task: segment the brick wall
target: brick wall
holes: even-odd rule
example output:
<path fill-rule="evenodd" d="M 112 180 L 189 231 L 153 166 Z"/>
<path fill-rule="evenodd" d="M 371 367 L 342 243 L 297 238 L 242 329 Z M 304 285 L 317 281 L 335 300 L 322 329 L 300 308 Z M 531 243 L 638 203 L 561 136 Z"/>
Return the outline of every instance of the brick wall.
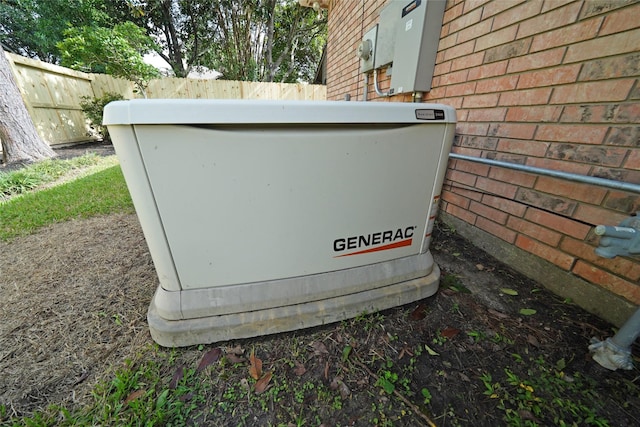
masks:
<path fill-rule="evenodd" d="M 431 92 L 425 98 L 425 102 L 440 102 L 457 107 L 458 123 L 454 152 L 566 172 L 640 184 L 640 3 L 636 1 L 610 0 L 588 1 L 532 0 L 448 0 L 446 8 Z M 633 212 L 640 210 L 640 195 L 460 160 L 450 160 L 442 199 L 441 212 L 523 251 L 547 261 L 561 271 L 612 292 L 632 304 L 640 304 L 640 261 L 633 258 L 602 259 L 593 254 L 597 239 L 593 234 L 593 225 L 616 224 Z M 375 24 L 384 1 L 334 0 L 330 6 L 327 79 L 327 99 L 343 99 L 348 92 L 353 98 L 362 99 L 363 76 L 358 74 L 358 61 L 354 53 L 362 35 Z M 390 101 L 410 101 L 410 94 L 384 99 Z M 381 87 L 389 84 L 382 72 Z M 369 98 L 374 100 L 375 94 L 370 86 Z"/>

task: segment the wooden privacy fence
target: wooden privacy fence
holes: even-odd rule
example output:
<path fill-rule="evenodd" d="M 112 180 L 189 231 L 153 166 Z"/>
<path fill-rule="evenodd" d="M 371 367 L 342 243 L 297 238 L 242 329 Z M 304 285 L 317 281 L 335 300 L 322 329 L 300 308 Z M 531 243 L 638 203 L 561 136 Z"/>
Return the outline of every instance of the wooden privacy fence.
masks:
<path fill-rule="evenodd" d="M 51 145 L 66 144 L 96 139 L 80 106 L 83 97 L 100 97 L 107 93 L 118 93 L 127 99 L 138 98 L 132 82 L 107 75 L 85 73 L 27 58 L 10 53 L 6 53 L 27 108 L 41 137 Z M 326 100 L 326 86 L 319 85 L 250 82 L 172 78 L 164 78 L 151 81 L 146 91 L 148 98 L 198 98 L 221 99 L 276 99 L 299 100 Z"/>

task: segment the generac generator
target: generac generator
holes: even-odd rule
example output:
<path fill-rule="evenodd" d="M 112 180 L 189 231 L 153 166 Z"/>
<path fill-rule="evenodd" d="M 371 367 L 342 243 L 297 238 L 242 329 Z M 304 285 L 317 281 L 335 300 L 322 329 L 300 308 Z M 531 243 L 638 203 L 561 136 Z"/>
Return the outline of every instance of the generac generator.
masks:
<path fill-rule="evenodd" d="M 454 109 L 446 105 L 407 103 L 210 100 L 153 100 L 117 101 L 106 106 L 104 116 L 160 281 L 147 315 L 152 336 L 162 346 L 184 346 L 268 334 L 324 324 L 415 301 L 432 295 L 438 288 L 440 273 L 429 251 L 429 242 L 456 123 Z"/>

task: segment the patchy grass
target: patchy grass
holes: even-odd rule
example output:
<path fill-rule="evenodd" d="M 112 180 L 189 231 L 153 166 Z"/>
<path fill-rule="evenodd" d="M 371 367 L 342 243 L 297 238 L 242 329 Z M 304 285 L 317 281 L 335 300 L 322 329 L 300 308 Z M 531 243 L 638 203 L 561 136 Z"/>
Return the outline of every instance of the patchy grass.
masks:
<path fill-rule="evenodd" d="M 72 218 L 87 217 L 118 212 L 133 212 L 133 206 L 119 165 L 111 167 L 82 178 L 44 190 L 26 194 L 3 203 L 0 212 L 0 239 L 7 240 L 17 236 L 29 234 L 41 228 L 56 222 L 66 221 Z"/>
<path fill-rule="evenodd" d="M 150 343 L 93 390 L 91 403 L 80 407 L 53 405 L 28 417 L 10 418 L 0 425 L 67 426 L 111 425 L 310 426 L 394 426 L 475 425 L 546 426 L 591 425 L 598 426 L 633 425 L 638 416 L 640 397 L 632 375 L 607 372 L 607 379 L 600 383 L 590 374 L 584 358 L 575 357 L 575 343 L 568 343 L 561 353 L 567 356 L 556 360 L 558 347 L 543 324 L 511 316 L 488 319 L 472 314 L 475 306 L 472 297 L 466 293 L 448 291 L 426 301 L 380 313 L 366 314 L 325 327 L 254 339 L 169 350 Z M 487 319 L 503 327 L 509 339 L 488 329 Z M 451 316 L 452 304 L 459 304 L 460 315 Z M 611 395 L 607 390 L 625 384 L 625 389 Z M 0 407 L 0 421 L 9 409 Z M 536 345 L 526 344 L 538 335 Z"/>
<path fill-rule="evenodd" d="M 577 425 L 613 426 L 607 419 L 602 407 L 594 379 L 579 372 L 572 374 L 566 374 L 567 362 L 562 358 L 554 364 L 549 363 L 543 355 L 534 360 L 529 356 L 513 354 L 514 362 L 528 365 L 526 376 L 515 374 L 512 367 L 504 367 L 499 380 L 495 380 L 488 371 L 479 377 L 485 387 L 484 394 L 496 402 L 496 408 L 504 413 L 503 419 L 509 426 L 537 426 L 537 420 L 544 418 L 559 426 L 565 424 L 568 417 Z"/>
<path fill-rule="evenodd" d="M 93 153 L 89 153 L 85 155 L 64 160 L 52 159 L 37 162 L 15 171 L 7 172 L 0 172 L 0 202 L 25 193 L 52 182 L 72 172 L 81 170 L 87 173 L 91 173 L 100 169 L 104 169 L 107 165 L 112 166 L 116 164 L 116 157 L 104 158 Z"/>

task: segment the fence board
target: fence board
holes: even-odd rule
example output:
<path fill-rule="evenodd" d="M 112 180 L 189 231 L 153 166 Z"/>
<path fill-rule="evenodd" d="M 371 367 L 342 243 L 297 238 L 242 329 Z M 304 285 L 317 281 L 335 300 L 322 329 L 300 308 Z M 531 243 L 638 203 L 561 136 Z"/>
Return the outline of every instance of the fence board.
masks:
<path fill-rule="evenodd" d="M 90 140 L 95 138 L 80 106 L 83 97 L 98 98 L 108 93 L 119 93 L 126 99 L 139 98 L 140 94 L 136 93 L 133 82 L 102 74 L 89 74 L 46 63 L 12 54 L 6 53 L 27 108 L 41 137 L 51 145 L 64 144 Z M 164 78 L 151 81 L 146 91 L 148 98 L 195 98 L 218 99 L 279 99 L 302 100 L 326 100 L 326 86 L 317 85 L 272 83 L 172 78 Z"/>
<path fill-rule="evenodd" d="M 135 88 L 133 82 L 123 79 L 115 78 L 109 75 L 103 74 L 91 74 L 91 86 L 93 90 L 93 96 L 99 98 L 109 93 L 114 93 L 121 94 L 126 99 L 131 99 L 136 98 Z"/>
<path fill-rule="evenodd" d="M 80 108 L 81 97 L 86 96 L 93 97 L 93 91 L 91 85 L 91 75 L 35 60 L 8 53 L 9 60 L 13 63 L 14 75 L 32 119 L 41 137 L 51 145 L 70 143 L 91 139 L 90 128 Z"/>

